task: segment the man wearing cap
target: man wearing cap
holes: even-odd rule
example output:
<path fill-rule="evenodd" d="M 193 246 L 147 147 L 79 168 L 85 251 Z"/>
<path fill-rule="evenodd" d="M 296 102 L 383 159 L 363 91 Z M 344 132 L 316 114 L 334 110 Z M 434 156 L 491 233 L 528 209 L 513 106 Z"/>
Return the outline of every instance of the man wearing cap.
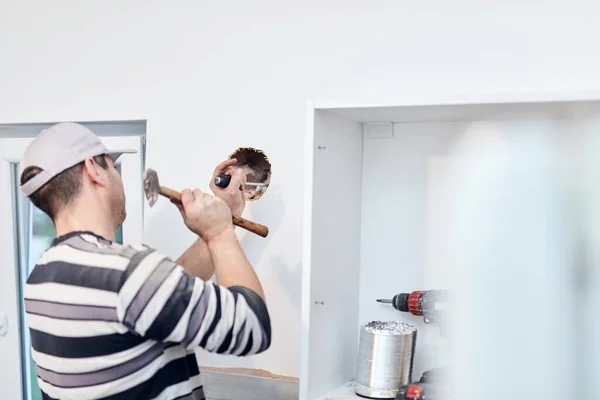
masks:
<path fill-rule="evenodd" d="M 93 132 L 80 124 L 60 123 L 42 131 L 27 148 L 21 162 L 21 188 L 24 194 L 53 220 L 57 236 L 30 274 L 24 292 L 27 323 L 30 328 L 33 360 L 44 399 L 180 399 L 205 399 L 194 349 L 200 348 L 213 353 L 245 356 L 264 352 L 271 344 L 270 317 L 265 303 L 263 290 L 234 233 L 231 214 L 240 215 L 245 206 L 241 190 L 245 177 L 235 170 L 228 188 L 222 189 L 210 184 L 215 196 L 189 189 L 183 191 L 181 212 L 185 225 L 200 237 L 176 262 L 146 245 L 121 245 L 115 242 L 115 233 L 125 218 L 125 199 L 122 180 L 114 164 L 120 156 L 135 151 L 107 149 Z M 229 159 L 216 168 L 215 175 L 222 173 L 236 161 Z M 219 284 L 208 281 L 214 272 Z"/>

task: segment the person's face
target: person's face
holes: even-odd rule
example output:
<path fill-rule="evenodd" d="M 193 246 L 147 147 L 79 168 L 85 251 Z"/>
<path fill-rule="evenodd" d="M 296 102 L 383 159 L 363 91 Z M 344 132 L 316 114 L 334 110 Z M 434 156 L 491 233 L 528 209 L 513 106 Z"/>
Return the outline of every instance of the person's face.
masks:
<path fill-rule="evenodd" d="M 109 167 L 107 172 L 108 176 L 107 190 L 108 202 L 110 207 L 112 218 L 115 224 L 115 231 L 123 223 L 126 217 L 126 203 L 123 183 L 122 178 L 113 161 L 110 157 L 106 157 Z"/>

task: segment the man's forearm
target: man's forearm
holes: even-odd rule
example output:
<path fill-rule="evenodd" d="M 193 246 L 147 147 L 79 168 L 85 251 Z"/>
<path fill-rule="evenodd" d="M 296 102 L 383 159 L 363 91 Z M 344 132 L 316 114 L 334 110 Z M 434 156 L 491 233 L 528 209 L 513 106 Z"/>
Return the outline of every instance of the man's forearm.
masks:
<path fill-rule="evenodd" d="M 219 235 L 208 243 L 217 279 L 220 285 L 225 287 L 238 286 L 242 286 L 252 290 L 258 294 L 263 300 L 265 299 L 264 292 L 256 274 L 246 257 L 233 230 L 230 230 Z"/>
<path fill-rule="evenodd" d="M 205 281 L 210 280 L 214 272 L 214 266 L 210 252 L 207 245 L 202 238 L 198 238 L 177 260 L 176 263 L 184 268 L 186 272 L 192 276 L 197 277 Z"/>

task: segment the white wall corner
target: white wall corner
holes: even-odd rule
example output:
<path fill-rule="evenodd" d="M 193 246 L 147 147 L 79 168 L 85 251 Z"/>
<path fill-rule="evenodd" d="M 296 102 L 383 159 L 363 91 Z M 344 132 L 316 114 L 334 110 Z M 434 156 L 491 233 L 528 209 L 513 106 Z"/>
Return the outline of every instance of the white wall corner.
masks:
<path fill-rule="evenodd" d="M 392 138 L 394 135 L 394 127 L 392 122 L 366 122 L 363 126 L 363 133 L 374 139 L 383 138 Z"/>

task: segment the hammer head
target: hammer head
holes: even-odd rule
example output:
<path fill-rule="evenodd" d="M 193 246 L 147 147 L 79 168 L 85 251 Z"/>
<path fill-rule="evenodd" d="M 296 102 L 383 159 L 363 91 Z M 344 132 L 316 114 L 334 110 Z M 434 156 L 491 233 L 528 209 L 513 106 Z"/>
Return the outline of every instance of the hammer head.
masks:
<path fill-rule="evenodd" d="M 143 175 L 143 184 L 144 188 L 145 196 L 151 208 L 155 204 L 159 196 L 160 191 L 160 187 L 157 173 L 154 169 L 147 168 Z"/>

